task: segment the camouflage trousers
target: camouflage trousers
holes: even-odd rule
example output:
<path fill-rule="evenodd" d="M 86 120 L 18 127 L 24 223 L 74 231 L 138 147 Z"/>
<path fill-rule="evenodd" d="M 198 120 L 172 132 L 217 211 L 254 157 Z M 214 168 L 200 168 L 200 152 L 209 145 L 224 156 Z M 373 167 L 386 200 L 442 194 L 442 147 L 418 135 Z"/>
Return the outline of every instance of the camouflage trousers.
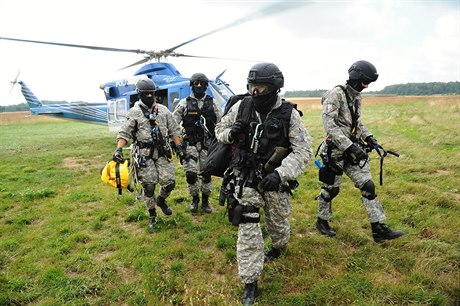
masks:
<path fill-rule="evenodd" d="M 292 206 L 289 200 L 287 193 L 281 192 L 266 192 L 260 193 L 255 189 L 248 187 L 244 187 L 241 198 L 238 202 L 242 205 L 250 205 L 264 209 L 265 225 L 273 247 L 278 248 L 284 248 L 287 244 L 290 238 L 291 231 L 288 218 L 292 211 Z M 249 283 L 257 281 L 263 269 L 264 257 L 264 241 L 259 223 L 243 223 L 239 224 L 237 244 L 237 253 L 238 269 L 240 277 L 243 283 Z M 259 217 L 259 213 L 244 213 L 245 216 L 256 218 Z M 235 196 L 239 193 L 238 186 L 235 191 Z"/>
<path fill-rule="evenodd" d="M 143 185 L 147 184 L 151 184 L 156 185 L 158 182 L 160 186 L 159 196 L 166 198 L 169 196 L 172 190 L 165 190 L 165 187 L 175 184 L 176 163 L 168 161 L 165 157 L 160 157 L 156 160 L 149 158 L 146 159 L 146 166 L 138 168 L 138 174 L 139 180 Z M 155 196 L 150 198 L 148 197 L 144 197 L 146 204 L 148 209 L 153 209 L 156 205 L 156 201 Z"/>
<path fill-rule="evenodd" d="M 317 198 L 318 204 L 318 217 L 328 221 L 332 219 L 332 202 L 324 200 L 330 198 L 331 199 L 329 191 L 335 188 L 339 188 L 343 181 L 342 175 L 336 175 L 335 178 L 334 184 L 330 185 L 323 183 L 320 194 Z M 352 180 L 356 188 L 361 189 L 365 183 L 372 179 L 370 171 L 370 163 L 368 160 L 362 169 L 357 165 L 352 165 L 343 161 L 337 163 L 338 166 L 342 168 L 344 173 Z M 377 199 L 370 200 L 362 196 L 361 200 L 367 212 L 370 223 L 385 221 L 386 217 L 382 206 Z"/>
<path fill-rule="evenodd" d="M 183 162 L 183 168 L 185 172 L 189 172 L 196 173 L 197 175 L 201 172 L 206 160 L 207 156 L 207 150 L 202 147 L 201 143 L 197 143 L 196 145 L 188 145 L 186 149 L 186 153 L 193 157 Z M 202 178 L 198 178 L 194 184 L 187 183 L 188 189 L 191 196 L 198 195 L 200 191 L 204 194 L 210 195 L 212 188 L 212 181 L 207 183 L 203 182 Z"/>

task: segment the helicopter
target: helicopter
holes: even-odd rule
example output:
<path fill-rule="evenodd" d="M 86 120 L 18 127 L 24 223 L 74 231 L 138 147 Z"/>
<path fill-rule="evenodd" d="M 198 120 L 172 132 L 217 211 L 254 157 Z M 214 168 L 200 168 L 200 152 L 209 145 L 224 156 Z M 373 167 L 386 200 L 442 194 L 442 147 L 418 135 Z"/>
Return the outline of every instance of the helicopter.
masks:
<path fill-rule="evenodd" d="M 161 61 L 169 57 L 179 57 L 217 59 L 240 61 L 258 62 L 254 60 L 234 59 L 216 57 L 189 55 L 175 52 L 178 48 L 207 36 L 254 19 L 278 13 L 298 7 L 301 3 L 288 4 L 281 2 L 277 2 L 246 16 L 237 19 L 226 25 L 210 31 L 165 50 L 156 51 L 152 50 L 126 49 L 45 41 L 32 40 L 7 37 L 0 37 L 1 40 L 76 48 L 82 48 L 94 50 L 114 52 L 124 52 L 140 54 L 144 54 L 144 58 L 121 69 L 125 69 L 133 66 L 145 64 L 130 77 L 104 83 L 100 85 L 106 99 L 106 103 L 96 103 L 78 102 L 54 104 L 46 104 L 41 102 L 24 82 L 15 80 L 21 87 L 21 91 L 26 100 L 33 115 L 45 115 L 108 125 L 110 131 L 117 131 L 125 121 L 128 111 L 138 99 L 136 88 L 136 83 L 141 79 L 149 78 L 156 84 L 157 90 L 155 94 L 157 102 L 166 106 L 172 112 L 180 100 L 187 97 L 191 92 L 189 78 L 183 76 L 172 63 Z M 225 70 L 209 81 L 207 93 L 214 98 L 223 110 L 227 101 L 234 93 L 227 82 L 221 80 Z"/>

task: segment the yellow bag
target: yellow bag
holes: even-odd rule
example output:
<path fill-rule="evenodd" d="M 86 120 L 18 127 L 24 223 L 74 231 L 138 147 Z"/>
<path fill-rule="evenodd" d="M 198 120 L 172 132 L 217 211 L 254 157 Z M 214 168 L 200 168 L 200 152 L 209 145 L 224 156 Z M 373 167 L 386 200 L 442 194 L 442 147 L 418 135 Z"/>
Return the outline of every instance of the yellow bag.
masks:
<path fill-rule="evenodd" d="M 118 192 L 121 196 L 122 192 L 122 189 L 131 189 L 129 185 L 129 161 L 128 159 L 121 163 L 117 162 L 113 160 L 108 161 L 104 168 L 101 171 L 101 180 L 110 186 L 118 188 Z"/>

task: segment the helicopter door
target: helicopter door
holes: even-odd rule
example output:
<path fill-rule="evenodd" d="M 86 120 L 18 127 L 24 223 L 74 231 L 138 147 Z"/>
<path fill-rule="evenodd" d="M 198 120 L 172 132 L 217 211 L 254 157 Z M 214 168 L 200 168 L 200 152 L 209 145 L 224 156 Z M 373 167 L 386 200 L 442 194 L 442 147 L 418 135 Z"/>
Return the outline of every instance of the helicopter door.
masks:
<path fill-rule="evenodd" d="M 122 98 L 117 100 L 109 100 L 107 107 L 108 126 L 110 132 L 118 132 L 126 118 L 128 111 L 129 107 L 128 102 L 126 98 Z"/>

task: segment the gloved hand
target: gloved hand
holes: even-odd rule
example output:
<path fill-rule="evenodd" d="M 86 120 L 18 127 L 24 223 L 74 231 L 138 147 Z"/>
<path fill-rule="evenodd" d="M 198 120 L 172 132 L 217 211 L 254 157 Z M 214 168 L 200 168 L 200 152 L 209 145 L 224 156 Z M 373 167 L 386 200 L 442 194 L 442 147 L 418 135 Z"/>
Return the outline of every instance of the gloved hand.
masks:
<path fill-rule="evenodd" d="M 377 140 L 371 135 L 367 137 L 366 136 L 365 141 L 369 146 L 374 147 L 378 145 L 379 145 Z"/>
<path fill-rule="evenodd" d="M 279 188 L 281 181 L 279 174 L 275 171 L 265 176 L 260 183 L 263 190 L 268 191 L 275 191 Z"/>
<path fill-rule="evenodd" d="M 124 161 L 122 148 L 120 147 L 119 146 L 113 154 L 113 160 L 117 161 L 115 162 L 123 163 Z"/>
<path fill-rule="evenodd" d="M 182 143 L 175 146 L 175 152 L 177 156 L 178 157 L 181 164 L 183 164 L 183 163 L 186 158 L 186 150 L 183 144 Z"/>
<path fill-rule="evenodd" d="M 350 156 L 353 162 L 358 163 L 362 160 L 367 160 L 368 158 L 368 154 L 355 144 L 352 144 L 351 146 L 347 148 L 345 152 Z"/>
<path fill-rule="evenodd" d="M 241 119 L 237 119 L 233 124 L 230 133 L 230 137 L 234 140 L 236 139 L 238 134 L 239 134 L 243 131 L 246 126 L 246 125 Z"/>

